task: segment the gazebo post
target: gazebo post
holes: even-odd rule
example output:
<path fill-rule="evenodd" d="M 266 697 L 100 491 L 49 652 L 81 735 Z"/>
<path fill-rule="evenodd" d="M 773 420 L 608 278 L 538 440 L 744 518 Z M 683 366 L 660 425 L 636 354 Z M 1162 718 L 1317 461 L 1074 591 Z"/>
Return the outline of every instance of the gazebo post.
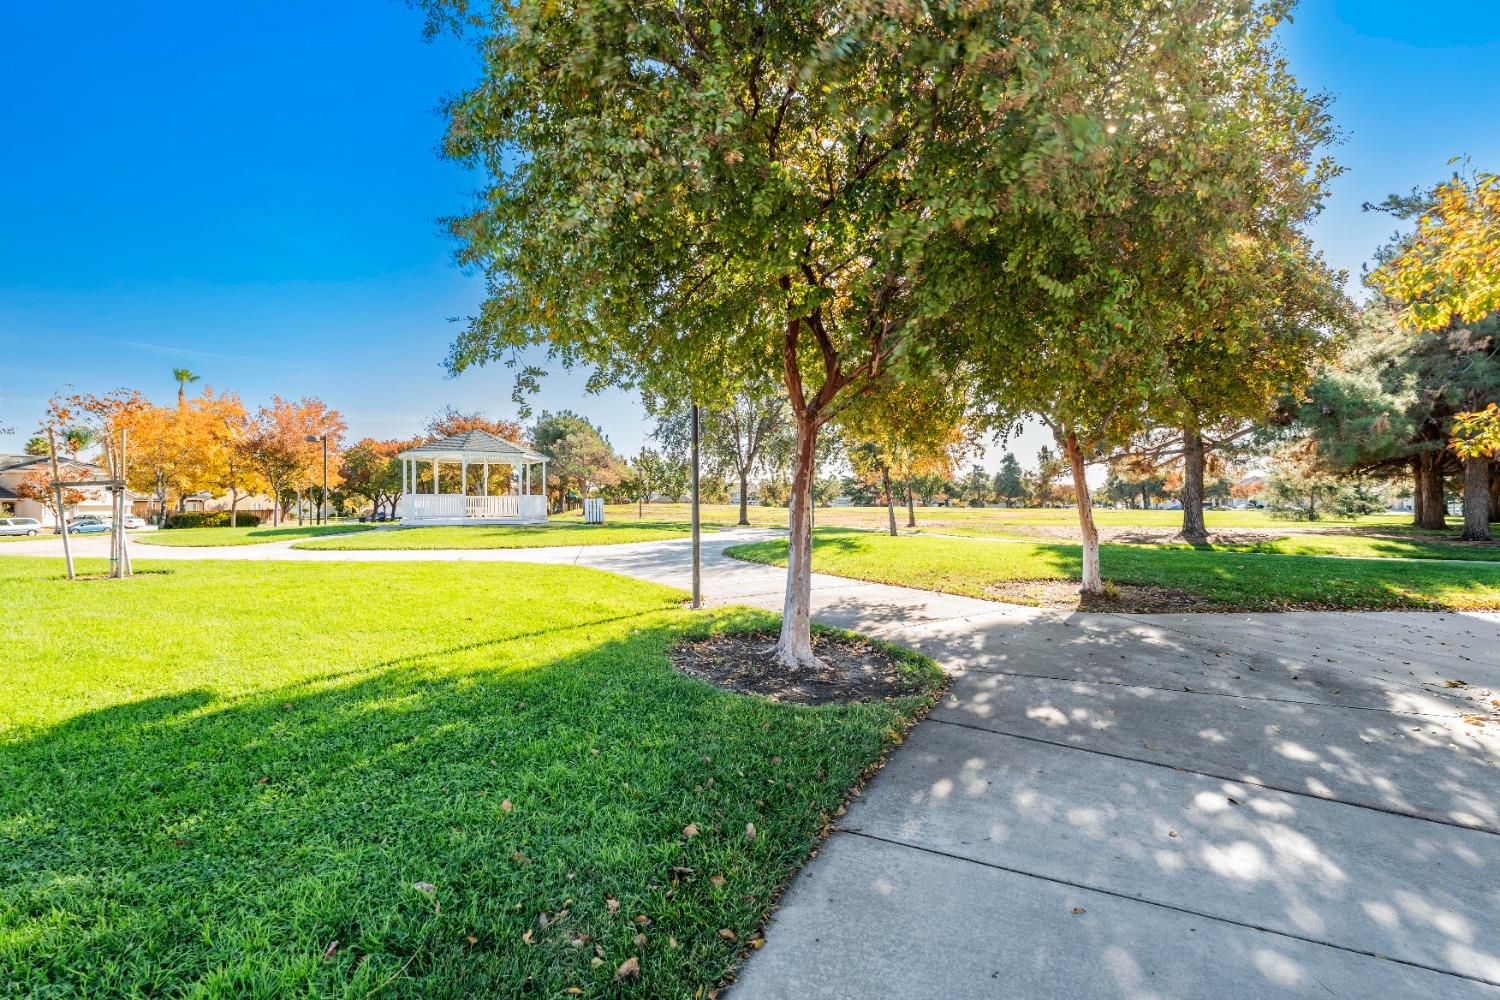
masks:
<path fill-rule="evenodd" d="M 440 493 L 439 484 L 439 460 L 435 457 L 432 462 L 433 472 L 433 495 L 437 495 Z"/>
<path fill-rule="evenodd" d="M 483 462 L 482 469 L 481 496 L 488 496 L 489 464 L 487 460 Z"/>

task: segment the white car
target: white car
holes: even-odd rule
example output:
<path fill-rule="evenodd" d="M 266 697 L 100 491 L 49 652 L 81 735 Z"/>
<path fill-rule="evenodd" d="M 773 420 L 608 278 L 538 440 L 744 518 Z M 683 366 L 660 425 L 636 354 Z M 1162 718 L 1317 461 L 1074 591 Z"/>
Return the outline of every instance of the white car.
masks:
<path fill-rule="evenodd" d="M 143 518 L 136 515 L 131 514 L 125 516 L 123 520 L 124 527 L 128 530 L 134 530 L 143 528 L 147 525 Z"/>
<path fill-rule="evenodd" d="M 35 536 L 39 534 L 42 527 L 40 522 L 36 518 L 22 517 L 12 517 L 10 518 L 0 518 L 0 536 L 13 535 L 22 535 Z"/>

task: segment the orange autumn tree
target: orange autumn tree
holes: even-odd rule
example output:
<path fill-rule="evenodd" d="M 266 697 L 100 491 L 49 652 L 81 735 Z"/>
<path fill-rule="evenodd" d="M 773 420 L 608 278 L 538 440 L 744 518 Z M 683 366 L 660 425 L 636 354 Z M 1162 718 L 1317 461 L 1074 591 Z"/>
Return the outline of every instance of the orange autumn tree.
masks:
<path fill-rule="evenodd" d="M 333 488 L 338 482 L 340 444 L 347 425 L 341 415 L 319 399 L 308 397 L 293 401 L 275 395 L 270 404 L 259 409 L 247 430 L 243 446 L 249 462 L 264 479 L 276 502 L 273 509 L 273 522 L 280 524 L 283 497 L 299 493 L 322 480 L 322 445 L 316 441 L 307 441 L 308 436 L 328 435 L 329 448 L 329 488 Z"/>
<path fill-rule="evenodd" d="M 490 418 L 481 411 L 461 411 L 449 404 L 426 423 L 425 430 L 432 438 L 441 438 L 459 434 L 472 430 L 481 430 L 513 443 L 526 444 L 525 431 L 518 422 L 507 420 Z"/>
<path fill-rule="evenodd" d="M 248 448 L 252 427 L 251 417 L 237 393 L 214 394 L 212 388 L 205 388 L 200 396 L 189 401 L 185 414 L 190 426 L 187 437 L 192 450 L 195 478 L 207 489 L 230 496 L 230 527 L 237 526 L 238 504 L 243 494 L 251 494 L 269 488 L 251 458 Z"/>
<path fill-rule="evenodd" d="M 370 500 L 373 515 L 378 515 L 382 507 L 388 506 L 393 519 L 397 514 L 397 506 L 402 490 L 402 470 L 398 453 L 423 444 L 423 438 L 381 440 L 365 438 L 343 452 L 340 468 L 340 477 L 348 493 Z"/>
<path fill-rule="evenodd" d="M 1472 324 L 1500 309 L 1500 174 L 1479 171 L 1467 178 L 1457 174 L 1434 188 L 1428 197 L 1410 205 L 1401 199 L 1391 199 L 1383 207 L 1398 214 L 1416 214 L 1417 228 L 1368 278 L 1371 285 L 1403 305 L 1403 323 L 1419 330 L 1439 330 L 1455 321 Z"/>
<path fill-rule="evenodd" d="M 63 521 L 57 506 L 57 497 L 53 482 L 50 466 L 42 466 L 30 470 L 13 489 L 17 497 L 39 503 L 55 518 L 58 525 Z M 65 485 L 63 491 L 63 508 L 70 511 L 88 498 L 83 490 Z M 60 478 L 64 484 L 86 480 L 92 478 L 86 471 L 66 464 L 60 468 Z"/>

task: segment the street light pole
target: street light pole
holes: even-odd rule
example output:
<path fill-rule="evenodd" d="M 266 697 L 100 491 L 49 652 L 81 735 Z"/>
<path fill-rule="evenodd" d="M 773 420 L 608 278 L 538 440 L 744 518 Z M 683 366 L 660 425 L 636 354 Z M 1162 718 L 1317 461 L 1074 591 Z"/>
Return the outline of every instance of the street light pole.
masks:
<path fill-rule="evenodd" d="M 692 538 L 692 597 L 691 608 L 696 609 L 702 608 L 700 545 L 700 408 L 695 401 L 692 406 L 691 427 L 691 516 Z"/>
<path fill-rule="evenodd" d="M 322 448 L 322 492 L 320 498 L 319 512 L 315 523 L 322 524 L 326 522 L 327 516 L 328 490 L 328 439 L 326 433 L 321 435 L 306 435 L 304 440 L 310 443 L 321 442 Z"/>

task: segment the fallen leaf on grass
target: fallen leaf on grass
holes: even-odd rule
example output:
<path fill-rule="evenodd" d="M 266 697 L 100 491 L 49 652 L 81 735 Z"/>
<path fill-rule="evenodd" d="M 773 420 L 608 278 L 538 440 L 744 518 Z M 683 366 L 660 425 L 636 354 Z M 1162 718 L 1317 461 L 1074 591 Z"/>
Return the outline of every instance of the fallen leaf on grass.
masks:
<path fill-rule="evenodd" d="M 624 961 L 617 969 L 614 977 L 616 981 L 629 978 L 639 978 L 640 972 L 639 960 L 633 956 Z"/>
<path fill-rule="evenodd" d="M 523 943 L 529 945 L 533 944 L 534 940 L 534 932 L 532 929 L 528 929 L 523 933 L 522 938 Z"/>
<path fill-rule="evenodd" d="M 512 801 L 508 799 L 503 800 L 500 806 L 501 810 L 507 813 L 511 812 L 513 809 Z"/>
<path fill-rule="evenodd" d="M 620 904 L 618 900 L 611 897 L 605 899 L 608 912 L 612 914 L 617 912 L 620 908 Z"/>
<path fill-rule="evenodd" d="M 736 940 L 737 936 L 733 930 L 728 928 L 722 928 L 717 932 L 720 937 L 731 941 Z"/>
<path fill-rule="evenodd" d="M 339 942 L 336 938 L 327 947 L 323 955 L 323 961 L 329 961 L 337 955 L 339 948 Z"/>
<path fill-rule="evenodd" d="M 727 883 L 726 877 L 717 874 L 710 877 L 709 881 L 716 887 L 724 887 Z"/>
<path fill-rule="evenodd" d="M 689 823 L 684 827 L 683 832 L 684 836 L 691 839 L 699 834 L 699 826 L 695 823 Z"/>
<path fill-rule="evenodd" d="M 529 865 L 531 861 L 528 856 L 519 851 L 515 851 L 512 856 L 513 861 L 519 864 L 525 865 Z"/>
<path fill-rule="evenodd" d="M 755 825 L 752 821 L 746 825 L 745 835 L 747 839 L 754 839 L 757 833 Z"/>

